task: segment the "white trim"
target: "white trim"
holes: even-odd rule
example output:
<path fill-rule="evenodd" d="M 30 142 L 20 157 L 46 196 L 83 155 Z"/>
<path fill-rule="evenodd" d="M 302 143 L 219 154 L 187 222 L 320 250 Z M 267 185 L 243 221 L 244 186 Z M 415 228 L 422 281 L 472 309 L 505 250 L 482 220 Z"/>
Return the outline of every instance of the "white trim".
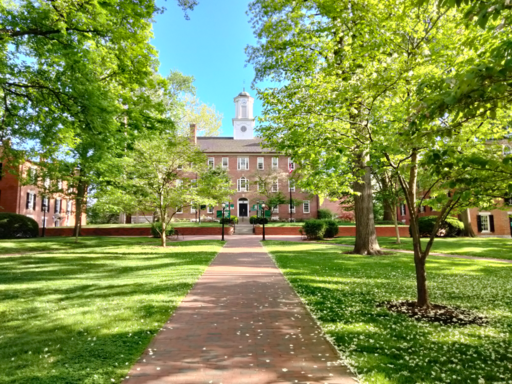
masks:
<path fill-rule="evenodd" d="M 272 182 L 271 191 L 272 192 L 278 192 L 279 190 L 279 184 L 278 180 L 276 180 Z M 275 189 L 274 187 L 275 185 Z"/>
<path fill-rule="evenodd" d="M 279 167 L 279 157 L 275 156 L 273 157 L 272 158 L 272 164 L 271 168 L 274 169 L 278 169 Z M 275 161 L 275 165 L 274 163 Z"/>
<path fill-rule="evenodd" d="M 249 158 L 247 157 L 238 157 L 237 160 L 237 170 L 249 170 Z M 244 163 L 244 168 L 242 168 L 242 159 Z"/>
<path fill-rule="evenodd" d="M 483 217 L 487 217 L 486 226 L 487 224 L 487 229 L 484 229 L 483 222 L 481 218 L 480 221 L 481 227 L 482 229 L 480 233 L 491 233 L 490 219 L 489 218 L 491 214 L 489 213 L 485 213 L 483 214 L 479 213 L 479 216 Z"/>
<path fill-rule="evenodd" d="M 248 217 L 250 216 L 250 212 L 249 201 L 247 198 L 239 198 L 237 202 L 237 209 L 238 217 Z M 241 202 L 243 204 L 247 204 L 247 216 L 241 216 L 240 213 L 240 206 Z"/>
<path fill-rule="evenodd" d="M 310 212 L 310 207 L 311 209 L 310 202 L 309 200 L 305 200 L 304 202 L 303 200 L 303 213 L 305 213 L 309 214 Z M 308 206 L 307 212 L 305 208 L 306 208 L 306 204 L 307 202 L 307 208 Z"/>
<path fill-rule="evenodd" d="M 183 214 L 183 207 L 177 207 L 176 210 L 176 214 Z"/>
<path fill-rule="evenodd" d="M 212 206 L 207 206 L 207 214 L 213 214 L 214 212 L 214 208 L 216 207 Z"/>
<path fill-rule="evenodd" d="M 489 216 L 493 214 L 490 212 L 479 212 L 478 215 L 483 216 Z"/>
<path fill-rule="evenodd" d="M 264 170 L 264 157 L 257 157 L 257 170 Z M 260 167 L 261 165 L 261 169 Z"/>
<path fill-rule="evenodd" d="M 213 157 L 208 157 L 208 161 L 207 163 L 209 168 L 214 168 L 215 166 L 215 158 Z"/>
<path fill-rule="evenodd" d="M 295 192 L 296 188 L 295 189 L 295 185 L 294 181 L 293 183 L 292 182 L 293 179 L 288 179 L 288 192 Z M 291 185 L 292 183 L 293 185 L 291 188 Z"/>
<path fill-rule="evenodd" d="M 237 180 L 237 188 L 238 192 L 248 192 L 249 190 L 249 180 L 243 176 L 241 178 Z M 242 188 L 242 184 L 243 182 L 243 186 Z"/>
<path fill-rule="evenodd" d="M 225 169 L 229 169 L 229 157 L 222 157 L 222 168 Z M 227 164 L 224 164 L 225 163 Z"/>

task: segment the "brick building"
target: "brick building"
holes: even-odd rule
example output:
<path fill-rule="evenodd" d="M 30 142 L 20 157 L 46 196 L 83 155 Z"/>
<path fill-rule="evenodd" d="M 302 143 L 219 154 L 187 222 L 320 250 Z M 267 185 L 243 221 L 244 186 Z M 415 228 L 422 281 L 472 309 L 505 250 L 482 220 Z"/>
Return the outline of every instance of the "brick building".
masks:
<path fill-rule="evenodd" d="M 43 227 L 43 221 L 46 220 L 46 227 L 65 226 L 75 226 L 75 202 L 62 193 L 57 193 L 45 198 L 41 196 L 39 189 L 35 186 L 31 185 L 23 185 L 20 181 L 17 175 L 22 175 L 25 177 L 37 169 L 31 162 L 27 162 L 13 169 L 5 160 L 0 166 L 0 212 L 9 212 L 24 215 L 34 219 L 38 223 L 40 227 Z M 59 189 L 66 190 L 66 182 L 57 182 L 59 185 Z M 85 212 L 82 217 L 82 223 L 85 224 Z"/>
<path fill-rule="evenodd" d="M 289 158 L 271 150 L 261 147 L 262 139 L 254 136 L 255 119 L 253 115 L 253 107 L 254 99 L 245 91 L 234 97 L 235 109 L 235 116 L 232 120 L 233 128 L 233 137 L 198 137 L 195 126 L 191 126 L 191 139 L 208 157 L 208 166 L 213 167 L 219 166 L 227 170 L 232 179 L 233 187 L 237 191 L 232 197 L 230 203 L 235 207 L 231 209 L 231 215 L 239 217 L 242 222 L 247 222 L 249 217 L 257 212 L 250 210 L 258 200 L 266 200 L 258 191 L 258 174 L 270 173 L 280 175 L 272 185 L 272 192 L 280 191 L 288 198 L 291 190 L 292 198 L 303 202 L 292 207 L 292 219 L 303 219 L 316 218 L 319 207 L 319 197 L 301 190 L 293 185 L 289 178 L 289 169 L 295 166 Z M 288 220 L 290 216 L 290 204 L 282 204 L 272 212 L 271 220 Z M 188 207 L 176 214 L 175 218 L 195 220 L 199 214 L 193 207 Z M 203 219 L 216 219 L 216 211 L 222 207 L 208 207 L 199 213 Z"/>

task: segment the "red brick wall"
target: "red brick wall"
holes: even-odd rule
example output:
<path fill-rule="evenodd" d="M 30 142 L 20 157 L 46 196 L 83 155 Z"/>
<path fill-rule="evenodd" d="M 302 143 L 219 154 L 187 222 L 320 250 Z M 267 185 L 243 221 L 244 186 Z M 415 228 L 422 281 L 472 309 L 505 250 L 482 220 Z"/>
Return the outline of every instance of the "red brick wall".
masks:
<path fill-rule="evenodd" d="M 511 236 L 511 231 L 510 224 L 509 215 L 512 215 L 512 207 L 504 210 L 496 210 L 481 211 L 484 212 L 488 212 L 494 216 L 494 226 L 495 232 L 485 233 L 478 232 L 477 223 L 477 217 L 480 212 L 478 208 L 471 208 L 470 211 L 471 224 L 475 233 L 478 236 Z"/>
<path fill-rule="evenodd" d="M 236 192 L 232 198 L 231 202 L 236 207 L 231 210 L 231 215 L 239 216 L 238 205 L 239 198 L 247 198 L 249 203 L 249 210 L 257 200 L 262 199 L 258 193 L 254 175 L 257 171 L 257 157 L 264 157 L 264 172 L 271 170 L 272 162 L 272 158 L 277 156 L 270 154 L 232 154 L 226 155 L 205 153 L 208 158 L 213 157 L 215 166 L 221 165 L 223 157 L 229 157 L 228 171 L 233 183 L 233 189 L 237 189 L 237 180 L 245 176 L 249 181 L 249 192 Z M 310 201 L 310 213 L 308 214 L 303 212 L 303 203 L 296 207 L 293 214 L 293 218 L 302 219 L 317 218 L 318 202 L 317 197 L 300 191 L 297 186 L 296 192 L 292 192 L 292 198 Z M 288 219 L 290 216 L 288 205 L 284 204 L 279 206 L 279 213 L 273 214 L 273 216 L 279 216 L 280 219 Z M 249 170 L 237 170 L 237 161 L 238 157 L 249 157 Z M 279 170 L 288 175 L 288 157 L 284 156 L 279 156 Z M 176 214 L 176 219 L 195 219 L 197 215 L 191 213 L 190 207 L 187 207 L 182 214 Z M 288 183 L 284 180 L 280 180 L 279 185 L 279 190 L 287 197 L 289 197 Z M 214 214 L 207 214 L 206 210 L 201 210 L 201 215 L 216 219 L 216 210 L 222 210 L 220 206 L 214 208 Z M 256 214 L 256 212 L 249 211 L 249 217 Z M 248 218 L 242 221 L 248 223 Z"/>
<path fill-rule="evenodd" d="M 265 231 L 266 235 L 300 235 L 300 231 L 301 227 L 270 227 L 266 226 Z M 395 226 L 381 226 L 376 227 L 377 237 L 391 237 L 396 236 Z M 340 226 L 338 236 L 355 236 L 356 232 L 356 226 Z M 404 226 L 399 226 L 399 232 L 401 237 L 409 237 L 408 227 Z M 255 235 L 262 235 L 262 226 L 255 226 Z"/>
<path fill-rule="evenodd" d="M 150 228 L 132 227 L 119 227 L 117 228 L 82 228 L 82 235 L 85 236 L 151 236 Z M 175 227 L 179 232 L 185 236 L 198 235 L 222 235 L 222 227 L 183 227 L 185 228 Z M 64 228 L 46 228 L 46 236 L 52 237 L 53 236 L 73 236 L 73 228 L 68 227 Z M 225 235 L 233 235 L 233 227 L 225 226 Z"/>

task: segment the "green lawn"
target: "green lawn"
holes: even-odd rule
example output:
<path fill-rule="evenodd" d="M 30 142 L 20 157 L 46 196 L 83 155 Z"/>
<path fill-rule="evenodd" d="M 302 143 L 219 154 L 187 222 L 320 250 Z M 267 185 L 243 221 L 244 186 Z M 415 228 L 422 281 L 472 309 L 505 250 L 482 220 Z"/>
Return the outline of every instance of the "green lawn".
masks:
<path fill-rule="evenodd" d="M 485 326 L 446 326 L 412 319 L 404 315 L 390 313 L 385 309 L 376 307 L 376 303 L 391 300 L 415 300 L 415 282 L 413 261 L 410 255 L 399 254 L 375 257 L 343 254 L 339 247 L 320 244 L 303 244 L 269 241 L 265 244 L 288 280 L 307 305 L 348 363 L 353 368 L 364 383 L 512 383 L 512 266 L 506 263 L 436 257 L 428 258 L 427 270 L 432 302 L 465 308 L 488 317 L 490 322 Z"/>
<path fill-rule="evenodd" d="M 151 227 L 151 223 L 139 223 L 137 224 L 96 224 L 84 225 L 83 228 L 123 228 L 132 227 L 147 228 Z M 171 222 L 172 227 L 217 227 L 221 225 L 217 222 L 205 222 L 199 223 L 187 221 L 182 222 Z"/>
<path fill-rule="evenodd" d="M 0 255 L 16 253 L 21 253 L 47 251 L 65 250 L 70 249 L 80 249 L 92 247 L 116 247 L 121 245 L 154 244 L 159 244 L 160 240 L 147 237 L 80 237 L 77 244 L 74 237 L 46 237 L 44 238 L 23 239 L 9 240 L 0 240 Z"/>
<path fill-rule="evenodd" d="M 270 222 L 265 226 L 274 227 L 302 227 L 304 224 L 304 222 Z M 339 226 L 355 226 L 355 223 L 345 222 L 341 222 L 340 221 Z M 375 226 L 380 227 L 395 227 L 392 225 L 380 225 L 378 224 Z"/>
<path fill-rule="evenodd" d="M 435 238 L 431 252 L 473 256 L 494 258 L 507 259 L 512 260 L 512 239 L 500 238 Z M 379 237 L 378 240 L 381 247 L 386 248 L 394 249 L 413 250 L 411 238 L 401 238 L 401 244 L 396 244 L 396 237 Z M 325 240 L 326 242 L 353 245 L 355 241 L 355 237 L 340 237 L 330 240 Z M 425 238 L 421 241 L 426 244 L 429 240 Z"/>
<path fill-rule="evenodd" d="M 120 382 L 127 372 L 221 248 L 222 241 L 196 241 L 176 243 L 165 249 L 153 246 L 116 245 L 120 239 L 103 240 L 103 247 L 70 250 L 52 253 L 0 258 L 0 383 L 103 383 Z"/>

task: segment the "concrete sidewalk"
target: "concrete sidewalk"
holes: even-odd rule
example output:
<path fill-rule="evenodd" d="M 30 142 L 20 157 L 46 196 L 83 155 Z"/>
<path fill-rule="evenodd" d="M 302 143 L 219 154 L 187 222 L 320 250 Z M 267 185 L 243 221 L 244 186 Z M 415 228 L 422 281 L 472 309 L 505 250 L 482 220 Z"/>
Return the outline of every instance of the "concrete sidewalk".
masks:
<path fill-rule="evenodd" d="M 338 363 L 339 357 L 330 343 L 323 337 L 320 329 L 259 242 L 260 238 L 250 235 L 232 237 L 154 339 L 144 354 L 132 368 L 125 383 L 179 383 L 184 384 L 207 383 L 242 384 L 313 383 L 356 383 L 346 368 Z"/>

